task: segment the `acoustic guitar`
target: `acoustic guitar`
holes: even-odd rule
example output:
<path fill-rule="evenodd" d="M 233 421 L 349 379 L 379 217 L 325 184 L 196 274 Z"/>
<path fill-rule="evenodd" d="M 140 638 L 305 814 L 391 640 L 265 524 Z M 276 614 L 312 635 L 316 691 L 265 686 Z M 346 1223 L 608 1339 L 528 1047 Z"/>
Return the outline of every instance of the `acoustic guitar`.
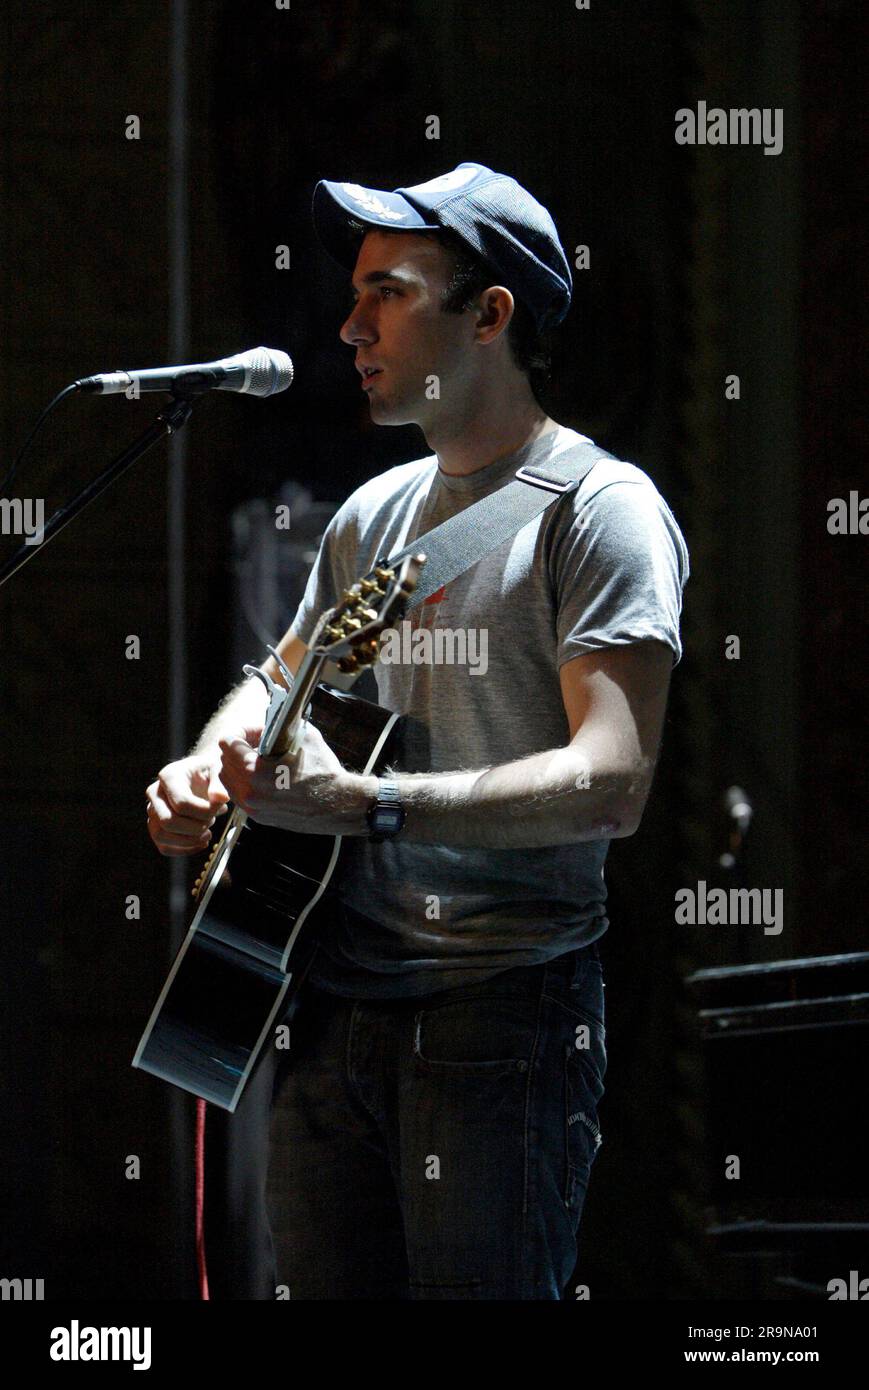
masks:
<path fill-rule="evenodd" d="M 341 837 L 298 833 L 256 823 L 235 806 L 192 889 L 199 906 L 138 1044 L 132 1065 L 233 1113 L 275 1027 L 292 1015 L 295 998 L 316 950 L 317 927 L 335 900 L 328 887 L 340 854 Z M 298 749 L 309 717 L 347 769 L 366 774 L 379 771 L 393 755 L 399 715 L 320 680 L 327 662 L 334 662 L 347 685 L 378 658 L 381 634 L 399 618 L 416 586 L 425 555 L 412 555 L 392 569 L 382 560 L 344 593 L 341 603 L 322 615 L 294 679 L 274 648 L 269 648 L 287 684 L 281 686 L 256 667 L 244 666 L 245 673 L 259 677 L 269 689 L 269 703 L 258 753 L 277 759 Z"/>

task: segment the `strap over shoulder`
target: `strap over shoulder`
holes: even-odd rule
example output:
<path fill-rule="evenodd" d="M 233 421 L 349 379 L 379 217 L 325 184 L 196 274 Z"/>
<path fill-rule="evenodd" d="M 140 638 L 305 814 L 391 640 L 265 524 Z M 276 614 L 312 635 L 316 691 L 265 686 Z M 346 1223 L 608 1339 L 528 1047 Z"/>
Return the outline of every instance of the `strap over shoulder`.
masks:
<path fill-rule="evenodd" d="M 507 483 L 414 540 L 393 555 L 378 559 L 377 565 L 395 566 L 409 554 L 422 553 L 427 557 L 419 585 L 406 606 L 411 609 L 471 567 L 563 496 L 576 489 L 598 461 L 615 457 L 591 441 L 582 439 L 558 455 L 533 464 L 523 463 Z"/>

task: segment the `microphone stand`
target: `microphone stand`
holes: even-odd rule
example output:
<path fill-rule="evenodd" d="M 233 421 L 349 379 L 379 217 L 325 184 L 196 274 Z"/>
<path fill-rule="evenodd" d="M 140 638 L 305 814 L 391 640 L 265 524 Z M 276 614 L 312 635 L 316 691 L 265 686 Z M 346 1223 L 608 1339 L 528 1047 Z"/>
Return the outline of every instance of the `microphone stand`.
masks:
<path fill-rule="evenodd" d="M 191 414 L 195 397 L 210 389 L 210 383 L 197 391 L 173 392 L 173 400 L 160 413 L 149 427 L 103 471 L 68 503 L 57 510 L 45 525 L 41 542 L 37 545 L 23 544 L 0 568 L 0 586 L 26 563 L 40 549 L 161 438 L 173 434 L 182 428 Z"/>

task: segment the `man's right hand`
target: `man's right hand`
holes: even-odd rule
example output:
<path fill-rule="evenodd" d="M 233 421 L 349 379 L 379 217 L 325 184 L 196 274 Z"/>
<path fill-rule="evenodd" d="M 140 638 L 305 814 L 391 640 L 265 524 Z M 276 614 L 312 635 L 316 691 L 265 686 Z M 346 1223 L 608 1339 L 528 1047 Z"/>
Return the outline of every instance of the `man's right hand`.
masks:
<path fill-rule="evenodd" d="M 269 703 L 268 695 L 257 677 L 251 677 L 221 706 L 199 738 L 206 743 L 201 751 L 166 765 L 147 789 L 149 835 L 160 853 L 169 856 L 189 855 L 206 850 L 212 838 L 211 827 L 231 799 L 219 778 L 223 758 L 216 738 L 225 735 L 230 739 L 240 738 L 256 748 L 259 744 Z M 288 631 L 277 647 L 293 676 L 307 650 L 303 641 Z M 273 658 L 269 657 L 261 668 L 277 683 L 286 684 Z"/>
<path fill-rule="evenodd" d="M 149 835 L 160 853 L 167 856 L 189 855 L 207 849 L 212 837 L 210 828 L 227 807 L 229 796 L 219 779 L 220 749 L 210 748 L 166 765 L 147 789 Z"/>

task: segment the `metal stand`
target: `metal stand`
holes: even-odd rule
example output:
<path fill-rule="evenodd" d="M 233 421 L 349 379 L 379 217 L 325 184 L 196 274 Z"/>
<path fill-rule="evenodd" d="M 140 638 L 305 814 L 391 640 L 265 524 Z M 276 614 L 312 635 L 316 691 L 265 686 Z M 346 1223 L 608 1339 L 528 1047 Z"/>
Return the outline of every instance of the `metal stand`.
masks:
<path fill-rule="evenodd" d="M 160 439 L 181 429 L 191 414 L 193 397 L 178 395 L 171 401 L 143 434 L 67 504 L 58 509 L 46 524 L 40 545 L 23 544 L 0 569 L 0 586 L 15 573 L 92 501 Z"/>

